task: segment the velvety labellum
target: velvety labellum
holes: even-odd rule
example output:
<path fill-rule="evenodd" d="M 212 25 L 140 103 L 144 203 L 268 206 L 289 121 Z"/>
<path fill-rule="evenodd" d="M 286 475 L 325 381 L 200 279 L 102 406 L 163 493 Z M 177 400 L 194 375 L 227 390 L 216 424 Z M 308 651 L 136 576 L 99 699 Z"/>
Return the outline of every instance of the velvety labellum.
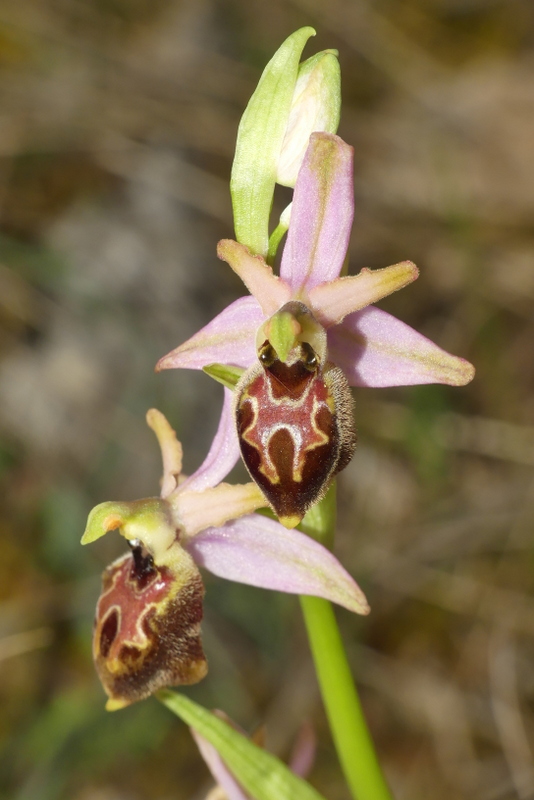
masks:
<path fill-rule="evenodd" d="M 245 373 L 237 386 L 236 419 L 242 456 L 251 476 L 262 490 L 281 522 L 289 528 L 298 524 L 310 506 L 322 497 L 334 475 L 346 466 L 353 454 L 356 440 L 353 421 L 351 397 L 347 382 L 340 369 L 327 362 L 323 368 L 309 343 L 298 343 L 285 363 L 279 359 L 267 340 L 259 350 L 259 363 Z"/>
<path fill-rule="evenodd" d="M 163 686 L 195 683 L 206 675 L 207 665 L 202 646 L 200 627 L 203 613 L 204 588 L 197 567 L 190 568 L 190 557 L 184 551 L 185 573 L 177 576 L 169 567 L 158 567 L 141 543 L 133 542 L 130 553 L 117 560 L 104 571 L 102 578 L 102 592 L 97 605 L 93 641 L 93 652 L 97 671 L 110 701 L 107 707 L 115 709 L 145 698 Z"/>

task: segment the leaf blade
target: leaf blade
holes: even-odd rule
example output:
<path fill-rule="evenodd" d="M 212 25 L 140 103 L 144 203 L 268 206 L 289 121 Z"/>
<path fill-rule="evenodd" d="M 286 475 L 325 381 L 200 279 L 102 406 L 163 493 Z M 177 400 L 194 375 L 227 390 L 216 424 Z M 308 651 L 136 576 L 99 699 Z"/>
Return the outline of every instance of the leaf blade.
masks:
<path fill-rule="evenodd" d="M 324 800 L 320 794 L 302 779 L 292 773 L 287 766 L 274 756 L 258 747 L 223 721 L 184 695 L 168 690 L 160 690 L 157 694 L 158 699 L 171 711 L 181 718 L 185 723 L 196 730 L 216 748 L 244 788 L 257 800 Z"/>

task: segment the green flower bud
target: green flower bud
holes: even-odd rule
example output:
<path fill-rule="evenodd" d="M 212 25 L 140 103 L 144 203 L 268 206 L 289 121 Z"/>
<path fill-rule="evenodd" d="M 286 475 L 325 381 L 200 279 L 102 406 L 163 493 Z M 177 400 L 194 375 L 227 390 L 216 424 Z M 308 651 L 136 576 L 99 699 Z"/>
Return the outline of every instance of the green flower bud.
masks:
<path fill-rule="evenodd" d="M 241 119 L 237 139 L 231 179 L 231 189 L 236 239 L 254 253 L 264 256 L 269 252 L 269 219 L 276 182 L 293 187 L 312 133 L 317 131 L 336 133 L 340 112 L 340 70 L 335 49 L 322 51 L 299 65 L 301 55 L 308 38 L 316 33 L 311 27 L 304 27 L 288 37 L 267 65 Z"/>
<path fill-rule="evenodd" d="M 268 225 L 282 144 L 285 136 L 299 70 L 299 61 L 306 42 L 316 32 L 310 27 L 304 27 L 292 34 L 281 46 L 266 67 L 241 119 L 238 132 L 230 185 L 232 198 L 236 239 L 256 254 L 266 255 L 268 248 Z"/>

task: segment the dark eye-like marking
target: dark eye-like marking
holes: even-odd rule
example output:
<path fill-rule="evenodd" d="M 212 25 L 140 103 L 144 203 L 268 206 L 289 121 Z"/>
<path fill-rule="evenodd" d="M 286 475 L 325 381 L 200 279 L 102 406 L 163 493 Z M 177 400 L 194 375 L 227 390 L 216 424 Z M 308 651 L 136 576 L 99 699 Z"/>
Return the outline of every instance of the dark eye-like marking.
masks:
<path fill-rule="evenodd" d="M 302 354 L 300 359 L 306 368 L 311 372 L 315 372 L 318 367 L 318 360 L 315 352 L 310 344 L 306 342 L 301 344 L 301 350 Z"/>
<path fill-rule="evenodd" d="M 265 367 L 270 367 L 278 357 L 274 349 L 267 339 L 263 344 L 258 351 L 258 357 L 261 364 Z"/>
<path fill-rule="evenodd" d="M 102 624 L 99 643 L 100 649 L 100 655 L 104 658 L 108 657 L 110 650 L 119 630 L 120 624 L 120 609 L 114 606 Z"/>

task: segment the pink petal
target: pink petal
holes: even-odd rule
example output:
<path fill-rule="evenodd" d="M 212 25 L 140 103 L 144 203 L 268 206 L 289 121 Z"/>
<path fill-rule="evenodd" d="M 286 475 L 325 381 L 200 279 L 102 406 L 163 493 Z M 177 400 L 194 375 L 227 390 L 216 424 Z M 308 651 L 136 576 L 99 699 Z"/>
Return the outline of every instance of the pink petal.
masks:
<path fill-rule="evenodd" d="M 218 243 L 217 251 L 218 257 L 227 262 L 242 280 L 251 293 L 257 300 L 266 316 L 270 316 L 290 299 L 291 293 L 288 285 L 282 280 L 273 274 L 272 268 L 267 264 L 261 256 L 251 254 L 247 247 L 232 240 L 223 240 Z"/>
<path fill-rule="evenodd" d="M 290 285 L 294 298 L 305 300 L 305 293 L 321 283 L 333 280 L 339 276 L 347 252 L 354 211 L 353 182 L 353 149 L 335 135 L 315 132 L 310 138 L 310 142 L 296 184 L 293 198 L 290 225 L 281 263 L 280 275 Z"/>
<path fill-rule="evenodd" d="M 147 423 L 156 435 L 161 450 L 163 465 L 163 473 L 161 483 L 161 497 L 166 498 L 176 488 L 182 468 L 183 449 L 181 443 L 176 439 L 176 434 L 163 414 L 156 409 L 152 408 L 147 412 L 146 417 Z"/>
<path fill-rule="evenodd" d="M 318 596 L 328 599 L 357 613 L 366 614 L 370 611 L 365 597 L 353 579 L 332 554 L 316 541 L 296 530 L 288 530 L 275 521 L 260 515 L 254 514 L 229 523 L 220 528 L 210 528 L 202 532 L 184 544 L 197 564 L 224 578 L 264 588 L 285 592 Z"/>
<path fill-rule="evenodd" d="M 212 363 L 230 364 L 242 367 L 249 367 L 256 357 L 255 334 L 265 317 L 258 302 L 253 297 L 247 296 L 239 299 L 227 307 L 207 325 L 183 344 L 161 359 L 156 366 L 156 371 L 175 368 L 201 369 L 205 366 Z"/>
<path fill-rule="evenodd" d="M 266 499 L 256 483 L 250 482 L 246 484 L 236 484 L 220 483 L 212 488 L 207 488 L 201 491 L 191 491 L 179 489 L 173 496 L 168 498 L 174 512 L 174 518 L 181 529 L 187 537 L 191 537 L 206 529 L 221 526 L 230 521 L 252 513 L 258 509 L 266 506 Z"/>
<path fill-rule="evenodd" d="M 210 743 L 199 733 L 193 728 L 191 728 L 191 733 L 204 760 L 217 784 L 223 788 L 229 800 L 250 800 L 249 797 L 230 771 L 214 746 Z"/>
<path fill-rule="evenodd" d="M 372 271 L 364 267 L 358 275 L 342 277 L 327 283 L 322 284 L 312 289 L 309 293 L 311 308 L 317 320 L 326 327 L 338 324 L 347 315 L 363 308 L 404 287 L 415 280 L 418 276 L 419 272 L 416 266 L 410 261 L 405 261 L 385 268 Z"/>
<path fill-rule="evenodd" d="M 342 323 L 328 331 L 329 358 L 342 369 L 351 385 L 377 387 L 438 383 L 460 386 L 468 383 L 474 377 L 474 367 L 467 361 L 448 353 L 395 317 L 373 306 L 347 316 Z"/>
<path fill-rule="evenodd" d="M 239 446 L 234 418 L 233 403 L 233 393 L 225 387 L 224 392 L 224 401 L 219 426 L 206 459 L 196 472 L 180 485 L 179 492 L 186 490 L 198 492 L 215 486 L 228 475 L 237 462 L 240 456 Z"/>
<path fill-rule="evenodd" d="M 300 728 L 293 746 L 288 765 L 293 773 L 305 779 L 311 771 L 315 760 L 317 746 L 317 742 L 313 726 L 309 721 L 305 721 Z"/>

